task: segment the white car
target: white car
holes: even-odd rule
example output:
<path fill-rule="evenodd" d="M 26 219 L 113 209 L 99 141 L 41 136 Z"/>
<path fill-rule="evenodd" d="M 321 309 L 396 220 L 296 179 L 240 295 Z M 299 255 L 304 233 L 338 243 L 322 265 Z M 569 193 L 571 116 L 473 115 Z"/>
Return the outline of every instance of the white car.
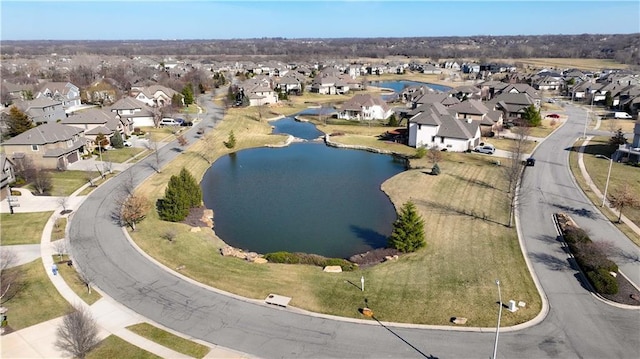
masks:
<path fill-rule="evenodd" d="M 487 154 L 494 154 L 495 152 L 495 148 L 494 146 L 489 144 L 485 144 L 485 145 L 475 147 L 474 150 L 476 152 Z"/>
<path fill-rule="evenodd" d="M 130 141 L 127 140 L 123 141 L 124 148 L 125 147 L 132 147 L 132 143 Z"/>

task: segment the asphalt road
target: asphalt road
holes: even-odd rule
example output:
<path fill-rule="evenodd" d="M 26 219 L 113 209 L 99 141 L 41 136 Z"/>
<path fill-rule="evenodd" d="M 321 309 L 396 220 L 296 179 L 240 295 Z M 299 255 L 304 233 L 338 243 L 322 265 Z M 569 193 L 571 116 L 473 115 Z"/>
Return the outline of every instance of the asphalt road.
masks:
<path fill-rule="evenodd" d="M 265 358 L 293 357 L 300 358 L 397 358 L 401 357 L 458 358 L 488 358 L 493 352 L 494 330 L 488 327 L 482 332 L 439 330 L 424 327 L 414 328 L 373 322 L 365 323 L 308 315 L 295 309 L 280 309 L 222 294 L 184 280 L 152 263 L 133 248 L 112 218 L 115 208 L 114 197 L 130 175 L 123 173 L 97 188 L 76 212 L 70 224 L 72 254 L 77 265 L 92 278 L 96 286 L 118 301 L 142 315 L 173 329 L 206 341 Z M 636 358 L 640 350 L 640 311 L 615 308 L 599 301 L 583 288 L 576 270 L 572 269 L 560 245 L 550 215 L 560 209 L 584 215 L 576 218 L 580 225 L 593 225 L 592 234 L 614 230 L 595 214 L 596 210 L 573 184 L 567 165 L 568 147 L 582 132 L 580 111 L 568 108 L 569 122 L 541 145 L 535 154 L 537 161 L 535 168 L 527 168 L 523 183 L 529 198 L 522 203 L 520 210 L 524 243 L 550 303 L 550 311 L 545 320 L 537 325 L 517 331 L 501 330 L 497 356 L 507 358 Z M 128 169 L 136 185 L 153 173 L 153 155 Z M 186 133 L 190 142 L 194 140 L 197 126 L 212 127 L 222 114 L 211 107 L 204 120 Z M 163 163 L 179 154 L 177 143 L 170 143 L 158 152 Z M 638 262 L 630 261 L 621 266 L 625 272 L 638 271 Z M 614 234 L 617 245 L 625 251 L 630 246 Z M 639 252 L 636 248 L 628 251 L 631 257 Z"/>

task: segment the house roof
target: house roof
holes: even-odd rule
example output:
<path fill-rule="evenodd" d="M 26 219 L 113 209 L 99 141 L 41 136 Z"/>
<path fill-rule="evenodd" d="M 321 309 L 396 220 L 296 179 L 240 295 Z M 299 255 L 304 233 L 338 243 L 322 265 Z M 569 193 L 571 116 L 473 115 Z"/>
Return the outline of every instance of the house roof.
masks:
<path fill-rule="evenodd" d="M 377 106 L 381 107 L 384 112 L 388 111 L 390 109 L 387 103 L 379 96 L 374 96 L 370 94 L 357 94 L 347 101 L 341 106 L 340 111 L 345 111 L 349 110 L 356 111 L 361 111 L 365 107 L 370 107 Z"/>
<path fill-rule="evenodd" d="M 83 130 L 76 127 L 65 125 L 58 123 L 46 123 L 26 131 L 4 142 L 3 145 L 41 145 L 60 142 L 70 140 L 75 136 L 83 133 Z"/>
<path fill-rule="evenodd" d="M 48 82 L 43 84 L 40 88 L 40 92 L 43 92 L 48 89 L 50 92 L 54 93 L 67 94 L 71 88 L 75 87 L 76 88 L 78 87 L 74 85 L 69 82 Z"/>
<path fill-rule="evenodd" d="M 489 110 L 481 101 L 470 99 L 468 99 L 457 104 L 450 106 L 449 109 L 458 113 L 464 114 L 479 115 L 486 115 Z"/>
<path fill-rule="evenodd" d="M 102 134 L 106 136 L 111 136 L 114 132 L 113 130 L 108 128 L 104 126 L 99 126 L 85 132 L 85 135 L 97 135 Z"/>
<path fill-rule="evenodd" d="M 415 123 L 423 125 L 439 127 L 438 128 L 437 136 L 449 138 L 466 139 L 474 138 L 481 121 L 459 120 L 449 113 L 446 107 L 439 103 L 421 105 L 420 107 L 421 111 L 409 119 L 409 123 Z"/>
<path fill-rule="evenodd" d="M 86 110 L 78 111 L 66 118 L 61 121 L 62 124 L 105 124 L 111 119 L 115 119 L 117 115 L 112 112 L 103 110 L 103 109 L 92 108 Z"/>
<path fill-rule="evenodd" d="M 141 101 L 131 97 L 124 97 L 112 105 L 107 108 L 110 110 L 125 110 L 142 109 L 146 107 L 146 104 Z"/>
<path fill-rule="evenodd" d="M 469 139 L 474 138 L 480 124 L 479 121 L 450 119 L 443 122 L 439 129 L 438 128 L 437 136 L 441 137 L 463 139 Z"/>

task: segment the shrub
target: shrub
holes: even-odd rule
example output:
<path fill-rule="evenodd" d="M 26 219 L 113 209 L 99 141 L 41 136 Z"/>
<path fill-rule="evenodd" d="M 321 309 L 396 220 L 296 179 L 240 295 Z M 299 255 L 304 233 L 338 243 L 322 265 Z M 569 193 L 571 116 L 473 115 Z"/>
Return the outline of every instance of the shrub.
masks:
<path fill-rule="evenodd" d="M 344 271 L 352 271 L 354 270 L 356 266 L 351 262 L 347 260 L 339 258 L 329 258 L 327 259 L 326 259 L 323 266 L 337 266 L 339 265 L 342 269 Z"/>
<path fill-rule="evenodd" d="M 420 159 L 424 157 L 427 153 L 427 149 L 426 148 L 421 146 L 417 148 L 414 156 L 415 158 Z"/>
<path fill-rule="evenodd" d="M 568 226 L 564 231 L 564 237 L 566 242 L 571 243 L 579 243 L 590 242 L 590 239 L 587 233 L 583 229 L 571 226 Z"/>
<path fill-rule="evenodd" d="M 355 265 L 347 260 L 339 258 L 327 258 L 316 254 L 298 253 L 292 253 L 284 251 L 279 252 L 276 252 L 265 254 L 264 258 L 273 263 L 294 264 L 299 264 L 312 265 L 321 267 L 330 266 L 335 266 L 339 265 L 343 271 L 354 271 Z"/>
<path fill-rule="evenodd" d="M 281 251 L 281 252 L 266 253 L 264 258 L 273 263 L 299 264 L 299 259 L 295 254 L 288 252 Z"/>
<path fill-rule="evenodd" d="M 598 293 L 603 294 L 613 295 L 618 293 L 618 284 L 616 278 L 611 275 L 606 269 L 599 269 L 596 271 L 591 271 L 587 272 L 587 276 L 590 282 Z"/>

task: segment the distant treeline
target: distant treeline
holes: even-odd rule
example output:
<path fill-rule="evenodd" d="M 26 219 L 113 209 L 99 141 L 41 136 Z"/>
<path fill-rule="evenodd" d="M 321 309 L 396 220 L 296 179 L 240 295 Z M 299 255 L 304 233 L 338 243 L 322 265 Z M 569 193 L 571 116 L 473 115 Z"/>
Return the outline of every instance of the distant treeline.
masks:
<path fill-rule="evenodd" d="M 429 37 L 385 38 L 333 38 L 297 39 L 275 38 L 212 40 L 121 40 L 106 41 L 102 40 L 80 41 L 2 41 L 2 57 L 47 55 L 54 53 L 63 56 L 86 54 L 130 56 L 159 55 L 190 56 L 212 56 L 212 60 L 224 60 L 266 56 L 270 58 L 290 61 L 364 57 L 380 59 L 391 56 L 421 57 L 434 59 L 453 58 L 521 58 L 540 57 L 613 59 L 619 62 L 632 65 L 640 65 L 640 33 L 630 34 L 532 35 L 509 36 Z"/>

